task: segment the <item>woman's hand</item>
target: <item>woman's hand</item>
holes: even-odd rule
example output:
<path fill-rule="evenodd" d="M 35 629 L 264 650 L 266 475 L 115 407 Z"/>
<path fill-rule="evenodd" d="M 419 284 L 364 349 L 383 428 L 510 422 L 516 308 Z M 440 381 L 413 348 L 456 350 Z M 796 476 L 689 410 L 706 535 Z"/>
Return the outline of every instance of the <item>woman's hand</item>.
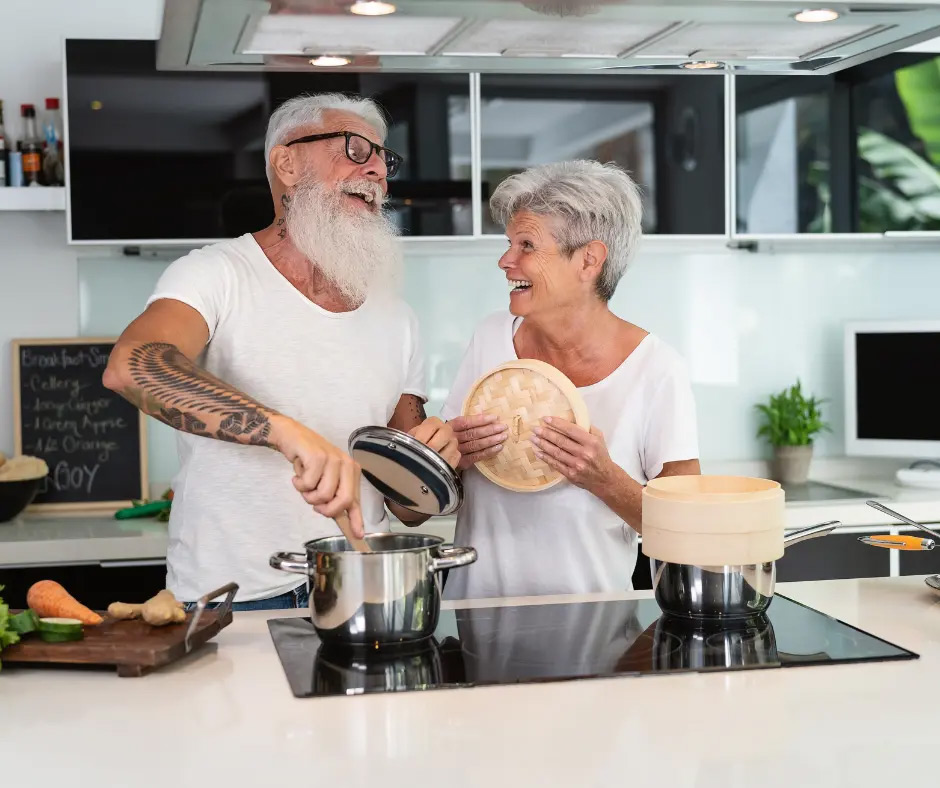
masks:
<path fill-rule="evenodd" d="M 451 467 L 456 468 L 461 459 L 461 455 L 458 449 L 458 440 L 450 424 L 442 421 L 436 417 L 426 418 L 422 423 L 408 431 L 408 433 L 430 448 L 438 452 Z"/>
<path fill-rule="evenodd" d="M 460 461 L 456 468 L 465 470 L 482 460 L 496 456 L 501 451 L 508 432 L 508 427 L 504 424 L 498 423 L 495 415 L 480 414 L 471 416 L 462 416 L 452 419 L 447 423 L 453 428 L 460 454 Z"/>
<path fill-rule="evenodd" d="M 603 435 L 597 428 L 593 427 L 589 432 L 566 420 L 555 417 L 544 417 L 542 426 L 535 428 L 531 441 L 535 447 L 536 456 L 577 486 L 598 496 L 613 483 L 620 469 L 610 458 Z"/>

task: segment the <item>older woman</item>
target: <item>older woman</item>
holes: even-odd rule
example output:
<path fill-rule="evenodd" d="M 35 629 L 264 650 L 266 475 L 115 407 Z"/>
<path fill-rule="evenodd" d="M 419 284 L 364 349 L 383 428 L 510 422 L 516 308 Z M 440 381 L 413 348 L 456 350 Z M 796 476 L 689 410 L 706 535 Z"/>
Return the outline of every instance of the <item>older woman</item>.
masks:
<path fill-rule="evenodd" d="M 509 311 L 491 315 L 478 325 L 442 412 L 457 434 L 467 499 L 458 516 L 456 542 L 478 548 L 478 562 L 449 576 L 444 595 L 449 598 L 473 598 L 631 589 L 637 554 L 637 534 L 641 532 L 641 491 L 647 480 L 661 476 L 699 473 L 695 405 L 684 365 L 677 353 L 661 339 L 613 314 L 608 305 L 640 237 L 641 205 L 636 185 L 621 168 L 590 161 L 573 161 L 536 167 L 502 181 L 489 202 L 494 216 L 506 229 L 509 246 L 498 263 L 510 286 Z M 579 389 L 593 422 L 590 433 L 565 420 L 546 419 L 533 440 L 539 457 L 568 480 L 539 493 L 516 493 L 491 483 L 473 465 L 499 452 L 508 428 L 487 416 L 459 417 L 462 403 L 474 381 L 498 365 L 517 358 L 539 359 L 561 370 Z"/>

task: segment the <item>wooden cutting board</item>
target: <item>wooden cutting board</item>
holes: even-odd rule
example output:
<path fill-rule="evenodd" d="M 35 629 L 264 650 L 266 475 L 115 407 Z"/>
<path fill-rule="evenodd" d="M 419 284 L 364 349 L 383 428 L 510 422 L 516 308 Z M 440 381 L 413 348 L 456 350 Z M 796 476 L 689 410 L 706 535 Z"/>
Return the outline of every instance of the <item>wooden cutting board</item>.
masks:
<path fill-rule="evenodd" d="M 545 416 L 558 417 L 574 423 L 586 431 L 590 429 L 588 410 L 576 386 L 560 371 L 547 363 L 532 359 L 519 359 L 501 365 L 481 377 L 470 390 L 463 404 L 462 415 L 493 414 L 510 429 L 502 451 L 494 457 L 476 463 L 476 468 L 489 480 L 507 489 L 518 492 L 535 492 L 547 489 L 561 482 L 565 478 L 536 456 L 531 440 L 534 430 Z"/>
<path fill-rule="evenodd" d="M 174 662 L 205 643 L 232 621 L 232 611 L 227 608 L 220 614 L 218 609 L 203 611 L 187 645 L 186 636 L 195 612 L 188 613 L 185 622 L 158 627 L 153 627 L 140 620 L 115 620 L 108 618 L 106 612 L 99 612 L 106 620 L 98 626 L 85 625 L 83 640 L 63 643 L 45 643 L 34 633 L 24 636 L 18 644 L 5 648 L 0 656 L 4 666 L 45 664 L 62 666 L 79 665 L 114 666 L 121 677 L 140 677 L 164 665 Z"/>

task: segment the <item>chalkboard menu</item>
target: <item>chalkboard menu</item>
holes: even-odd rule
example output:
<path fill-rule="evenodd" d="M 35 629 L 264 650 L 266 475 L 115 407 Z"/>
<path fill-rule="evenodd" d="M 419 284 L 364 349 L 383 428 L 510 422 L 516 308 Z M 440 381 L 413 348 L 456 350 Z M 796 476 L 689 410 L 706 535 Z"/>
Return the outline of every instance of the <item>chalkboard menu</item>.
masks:
<path fill-rule="evenodd" d="M 49 467 L 49 473 L 33 503 L 33 509 L 87 509 L 125 506 L 130 500 L 147 497 L 146 442 L 145 417 L 131 404 L 102 385 L 102 378 L 115 339 L 75 339 L 13 340 L 13 381 L 15 452 L 43 458 Z"/>

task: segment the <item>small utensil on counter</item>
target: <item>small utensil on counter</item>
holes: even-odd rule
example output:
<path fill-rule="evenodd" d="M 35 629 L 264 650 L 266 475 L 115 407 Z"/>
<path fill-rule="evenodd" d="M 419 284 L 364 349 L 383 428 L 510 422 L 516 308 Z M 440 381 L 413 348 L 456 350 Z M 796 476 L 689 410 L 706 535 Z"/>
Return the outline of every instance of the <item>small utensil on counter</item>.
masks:
<path fill-rule="evenodd" d="M 859 541 L 868 545 L 892 549 L 917 551 L 932 550 L 936 546 L 934 540 L 930 539 L 903 535 L 873 535 L 858 537 Z"/>
<path fill-rule="evenodd" d="M 940 541 L 940 534 L 931 530 L 925 526 L 885 506 L 879 502 L 873 500 L 869 500 L 865 502 L 870 506 L 900 521 L 924 531 L 935 539 Z"/>
<path fill-rule="evenodd" d="M 925 584 L 933 591 L 938 594 L 940 594 L 940 575 L 935 574 L 925 578 Z"/>

